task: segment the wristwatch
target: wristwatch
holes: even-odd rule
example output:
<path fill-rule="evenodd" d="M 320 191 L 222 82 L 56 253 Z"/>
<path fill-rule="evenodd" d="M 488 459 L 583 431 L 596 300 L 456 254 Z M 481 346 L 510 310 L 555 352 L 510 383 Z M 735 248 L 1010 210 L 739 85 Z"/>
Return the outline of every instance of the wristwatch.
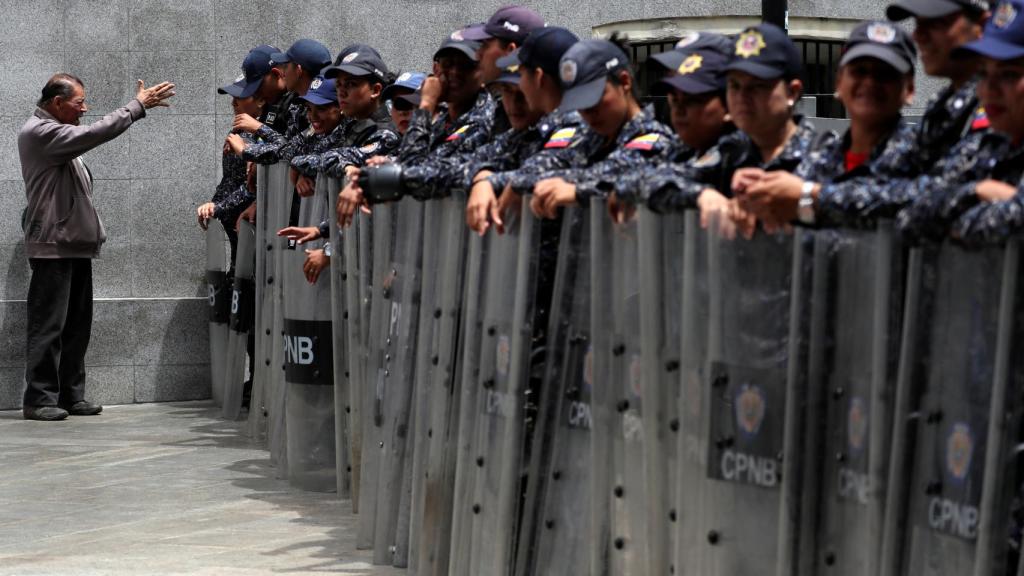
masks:
<path fill-rule="evenodd" d="M 815 219 L 814 198 L 813 193 L 817 183 L 810 181 L 805 181 L 802 185 L 801 192 L 798 204 L 797 217 L 801 223 L 810 225 L 815 223 Z"/>
<path fill-rule="evenodd" d="M 332 256 L 332 246 L 330 242 L 325 242 L 324 247 L 323 245 L 324 254 L 325 256 L 330 257 Z"/>

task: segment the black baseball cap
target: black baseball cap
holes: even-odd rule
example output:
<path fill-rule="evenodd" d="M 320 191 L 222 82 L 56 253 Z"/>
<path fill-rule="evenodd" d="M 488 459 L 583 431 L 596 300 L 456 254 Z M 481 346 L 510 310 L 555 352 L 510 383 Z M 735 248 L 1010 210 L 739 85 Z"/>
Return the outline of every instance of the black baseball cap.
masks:
<path fill-rule="evenodd" d="M 560 72 L 559 66 L 561 58 L 570 47 L 579 42 L 579 38 L 572 32 L 564 28 L 551 26 L 535 30 L 526 37 L 521 46 L 512 53 L 497 60 L 496 65 L 503 68 L 518 64 L 530 68 L 537 68 L 554 77 L 558 77 Z"/>
<path fill-rule="evenodd" d="M 435 53 L 433 57 L 435 60 L 442 55 L 444 51 L 454 50 L 466 55 L 474 62 L 478 62 L 477 52 L 481 45 L 479 41 L 470 40 L 465 37 L 465 31 L 472 27 L 468 27 L 454 32 L 445 39 L 440 47 Z"/>
<path fill-rule="evenodd" d="M 671 50 L 652 55 L 651 60 L 670 71 L 676 71 L 691 54 L 698 52 L 704 53 L 717 52 L 728 59 L 732 54 L 735 42 L 725 35 L 709 32 L 688 32 L 679 40 Z"/>
<path fill-rule="evenodd" d="M 535 30 L 545 26 L 544 19 L 535 11 L 522 5 L 510 5 L 498 9 L 487 22 L 471 26 L 464 31 L 464 35 L 467 40 L 484 41 L 494 37 L 514 42 L 521 45 L 528 35 Z"/>
<path fill-rule="evenodd" d="M 869 57 L 885 62 L 904 75 L 913 72 L 917 54 L 917 50 L 910 34 L 898 26 L 888 22 L 874 21 L 860 23 L 851 33 L 843 49 L 843 53 L 839 65 L 843 66 L 858 58 Z"/>
<path fill-rule="evenodd" d="M 901 0 L 888 6 L 886 12 L 887 18 L 893 21 L 898 21 L 913 17 L 927 19 L 944 17 L 954 13 L 962 11 L 978 14 L 989 10 L 989 2 L 982 0 Z"/>
<path fill-rule="evenodd" d="M 794 43 L 782 29 L 772 24 L 765 23 L 754 27 L 749 27 L 739 34 L 735 41 L 733 54 L 730 62 L 727 66 L 726 71 L 741 71 L 762 79 L 770 80 L 779 78 L 790 79 L 799 77 L 801 72 L 801 57 Z"/>
<path fill-rule="evenodd" d="M 340 53 L 332 66 L 325 67 L 320 73 L 326 78 L 333 78 L 342 72 L 355 76 L 373 76 L 384 84 L 387 80 L 388 70 L 378 51 L 368 45 L 360 44 L 352 44 Z"/>
<path fill-rule="evenodd" d="M 623 70 L 629 70 L 629 58 L 618 46 L 606 40 L 590 39 L 578 42 L 568 49 L 560 61 L 560 80 L 565 91 L 559 109 L 566 111 L 588 109 L 599 103 L 604 92 L 606 81 L 609 76 Z"/>
<path fill-rule="evenodd" d="M 1024 57 L 1024 3 L 1020 0 L 1003 0 L 995 9 L 992 17 L 986 25 L 982 38 L 963 45 L 954 52 L 955 56 L 970 55 L 978 55 L 1000 61 L 1013 60 Z"/>
<path fill-rule="evenodd" d="M 310 39 L 301 39 L 295 42 L 285 53 L 278 52 L 271 55 L 271 61 L 276 64 L 281 64 L 289 62 L 293 62 L 299 65 L 311 75 L 318 75 L 321 69 L 328 65 L 331 61 L 330 51 L 320 42 Z"/>
<path fill-rule="evenodd" d="M 264 76 L 272 70 L 273 64 L 270 59 L 270 55 L 280 51 L 276 47 L 269 45 L 260 45 L 250 50 L 243 61 L 241 68 L 243 73 L 231 84 L 217 89 L 219 94 L 226 94 L 239 98 L 248 98 L 257 92 L 262 83 Z"/>

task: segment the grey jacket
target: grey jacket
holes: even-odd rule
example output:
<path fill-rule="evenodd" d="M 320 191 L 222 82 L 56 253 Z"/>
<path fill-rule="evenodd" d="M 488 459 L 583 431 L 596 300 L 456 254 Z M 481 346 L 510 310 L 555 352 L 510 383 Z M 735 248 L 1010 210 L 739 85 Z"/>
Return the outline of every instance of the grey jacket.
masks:
<path fill-rule="evenodd" d="M 20 130 L 18 137 L 19 154 L 27 199 L 27 206 L 22 223 L 25 233 L 26 255 L 30 258 L 95 258 L 107 236 L 92 201 L 92 178 L 80 155 L 120 135 L 135 121 L 145 116 L 145 109 L 138 100 L 132 101 L 88 126 L 63 125 L 45 110 L 37 109 Z"/>

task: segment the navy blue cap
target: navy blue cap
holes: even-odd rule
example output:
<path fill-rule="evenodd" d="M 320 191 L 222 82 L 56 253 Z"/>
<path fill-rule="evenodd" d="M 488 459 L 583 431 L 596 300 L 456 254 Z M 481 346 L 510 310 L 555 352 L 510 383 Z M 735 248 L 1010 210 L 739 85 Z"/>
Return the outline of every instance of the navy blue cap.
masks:
<path fill-rule="evenodd" d="M 238 76 L 232 84 L 219 88 L 217 93 L 230 95 L 239 98 L 247 98 L 255 94 L 261 85 L 264 77 L 272 69 L 273 64 L 270 60 L 270 55 L 279 51 L 276 47 L 268 45 L 259 45 L 249 51 L 242 63 L 242 75 Z"/>
<path fill-rule="evenodd" d="M 271 60 L 277 64 L 293 62 L 299 65 L 310 74 L 317 75 L 320 70 L 331 62 L 331 56 L 329 50 L 321 43 L 315 40 L 307 39 L 299 39 L 284 53 L 278 52 L 271 55 Z"/>
<path fill-rule="evenodd" d="M 532 68 L 539 68 L 551 76 L 558 77 L 560 72 L 559 66 L 561 58 L 569 48 L 578 42 L 579 38 L 572 32 L 564 28 L 552 26 L 538 29 L 528 35 L 520 47 L 511 54 L 501 58 L 496 62 L 497 66 L 504 68 L 516 64 Z"/>
<path fill-rule="evenodd" d="M 315 105 L 337 104 L 336 85 L 334 80 L 330 79 L 326 79 L 321 76 L 317 76 L 311 83 L 309 89 L 305 95 L 299 97 L 300 99 Z"/>
<path fill-rule="evenodd" d="M 477 62 L 478 60 L 477 52 L 481 46 L 481 42 L 467 39 L 464 34 L 470 27 L 455 31 L 451 34 L 444 41 L 441 46 L 435 53 L 433 57 L 436 59 L 445 51 L 454 50 L 458 51 L 469 57 L 472 61 Z"/>
<path fill-rule="evenodd" d="M 405 72 L 398 77 L 395 82 L 385 87 L 381 95 L 381 101 L 389 100 L 395 97 L 395 92 L 401 89 L 407 89 L 416 92 L 420 89 L 427 76 L 423 73 L 417 72 Z"/>
<path fill-rule="evenodd" d="M 564 111 L 588 109 L 599 103 L 604 92 L 606 81 L 609 76 L 622 70 L 628 70 L 629 58 L 617 45 L 605 40 L 591 39 L 578 42 L 566 51 L 560 62 L 560 80 L 565 91 L 559 108 Z"/>
<path fill-rule="evenodd" d="M 897 26 L 888 22 L 871 21 L 860 24 L 853 30 L 844 46 L 840 66 L 844 66 L 856 59 L 867 57 L 879 60 L 888 64 L 904 75 L 910 73 L 914 70 L 914 64 L 917 57 L 917 49 L 909 33 Z"/>
<path fill-rule="evenodd" d="M 994 10 L 991 18 L 986 25 L 982 38 L 966 44 L 957 49 L 954 54 L 958 56 L 969 54 L 974 54 L 1001 61 L 1024 58 L 1024 3 L 1020 0 L 1003 0 Z"/>
<path fill-rule="evenodd" d="M 801 72 L 801 57 L 794 43 L 782 29 L 772 24 L 765 23 L 757 26 L 748 28 L 741 32 L 735 41 L 733 57 L 726 71 L 741 71 L 766 80 L 783 78 L 790 79 L 799 77 Z"/>
<path fill-rule="evenodd" d="M 945 17 L 954 13 L 964 11 L 980 14 L 988 10 L 990 4 L 984 0 L 901 0 L 888 6 L 886 12 L 887 18 L 893 21 L 898 21 L 913 17 L 915 18 L 930 19 Z"/>
<path fill-rule="evenodd" d="M 688 32 L 679 40 L 671 50 L 652 55 L 650 59 L 670 71 L 676 71 L 684 61 L 692 54 L 696 52 L 716 52 L 727 57 L 731 57 L 734 47 L 734 41 L 724 35 L 710 32 Z"/>
<path fill-rule="evenodd" d="M 729 56 L 723 54 L 716 50 L 707 49 L 693 52 L 686 56 L 675 70 L 660 81 L 655 87 L 656 92 L 670 87 L 686 94 L 699 95 L 724 91 L 726 84 L 726 69 L 731 60 Z"/>
<path fill-rule="evenodd" d="M 354 43 L 341 52 L 332 66 L 325 67 L 320 74 L 327 78 L 332 78 L 343 72 L 355 76 L 373 76 L 382 83 L 387 81 L 388 70 L 377 50 L 367 45 Z"/>
<path fill-rule="evenodd" d="M 520 65 L 517 63 L 513 63 L 505 66 L 500 66 L 500 75 L 488 84 L 502 83 L 507 84 L 514 84 L 518 85 L 520 77 L 519 71 Z"/>
<path fill-rule="evenodd" d="M 509 5 L 497 10 L 486 23 L 478 24 L 465 29 L 464 35 L 467 40 L 482 41 L 492 38 L 499 38 L 521 44 L 532 31 L 545 27 L 545 23 L 542 17 L 532 9 L 519 5 Z"/>

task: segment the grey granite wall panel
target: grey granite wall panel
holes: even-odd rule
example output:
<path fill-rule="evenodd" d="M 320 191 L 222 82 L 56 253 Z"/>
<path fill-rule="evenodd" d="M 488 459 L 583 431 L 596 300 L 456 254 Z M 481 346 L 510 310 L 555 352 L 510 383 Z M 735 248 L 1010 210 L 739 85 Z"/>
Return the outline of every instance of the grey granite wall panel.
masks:
<path fill-rule="evenodd" d="M 66 40 L 66 48 L 69 54 L 85 51 L 127 51 L 129 47 L 129 12 L 130 0 L 68 0 L 65 23 L 67 27 Z"/>
<path fill-rule="evenodd" d="M 24 368 L 25 362 L 25 347 L 24 336 L 26 321 L 26 307 L 24 302 L 1 302 L 0 307 L 0 352 L 0 368 Z"/>
<path fill-rule="evenodd" d="M 0 49 L 35 49 L 44 50 L 60 49 L 64 41 L 64 15 L 67 4 L 66 0 L 2 0 L 0 4 L 0 13 L 3 17 L 0 21 Z"/>
<path fill-rule="evenodd" d="M 216 92 L 211 87 L 216 85 L 215 72 L 215 51 L 182 50 L 174 51 L 142 52 L 131 52 L 130 78 L 147 79 L 151 82 L 155 82 L 159 79 L 174 79 L 176 95 L 169 108 L 155 108 L 147 112 L 154 117 L 171 114 L 208 115 L 214 113 L 214 99 Z"/>
<path fill-rule="evenodd" d="M 129 50 L 134 51 L 173 50 L 214 50 L 214 0 L 176 0 L 170 1 L 136 0 L 130 4 L 129 21 Z"/>
<path fill-rule="evenodd" d="M 133 78 L 129 68 L 129 56 L 127 52 L 119 51 L 76 51 L 68 52 L 66 70 L 82 79 L 86 87 L 86 100 L 89 110 L 90 122 L 126 104 L 134 94 Z"/>
<path fill-rule="evenodd" d="M 94 304 L 94 327 L 86 360 L 88 367 L 134 366 L 132 339 L 132 325 L 134 303 L 130 300 L 96 300 Z"/>
<path fill-rule="evenodd" d="M 261 44 L 270 44 L 283 49 L 288 47 L 280 45 L 279 22 L 284 10 L 290 11 L 289 3 L 283 3 L 272 0 L 220 0 L 214 6 L 214 18 L 216 47 L 220 51 L 242 52 L 242 56 L 252 47 Z M 234 67 L 241 63 L 240 57 Z"/>
<path fill-rule="evenodd" d="M 56 71 L 60 70 L 65 66 L 64 53 L 50 48 L 42 50 L 32 49 L 14 49 L 17 55 L 17 60 L 9 65 L 0 67 L 0 107 L 6 114 L 19 115 L 32 113 L 40 95 L 40 91 L 46 80 Z"/>
<path fill-rule="evenodd" d="M 213 115 L 153 115 L 132 126 L 129 132 L 131 177 L 135 179 L 167 179 L 187 176 L 209 182 L 216 176 L 215 153 L 221 149 L 215 147 Z"/>

